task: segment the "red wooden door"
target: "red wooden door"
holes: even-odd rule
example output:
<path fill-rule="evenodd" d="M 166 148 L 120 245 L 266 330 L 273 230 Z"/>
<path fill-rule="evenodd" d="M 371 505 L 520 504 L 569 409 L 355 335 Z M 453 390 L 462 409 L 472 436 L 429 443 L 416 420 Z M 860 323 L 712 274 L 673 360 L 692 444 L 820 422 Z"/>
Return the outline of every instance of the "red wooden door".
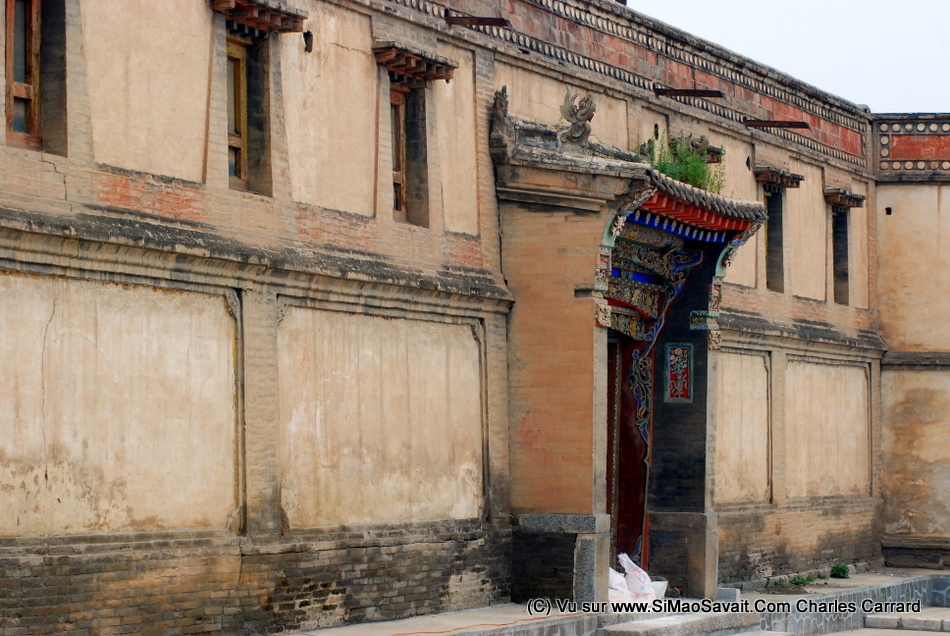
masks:
<path fill-rule="evenodd" d="M 645 360 L 639 357 L 647 345 L 613 331 L 608 342 L 608 446 L 607 469 L 607 508 L 611 518 L 613 551 L 611 563 L 616 564 L 616 553 L 625 552 L 646 570 L 648 551 L 648 518 L 646 510 L 646 496 L 649 477 L 652 419 L 649 405 L 652 398 L 652 347 Z"/>

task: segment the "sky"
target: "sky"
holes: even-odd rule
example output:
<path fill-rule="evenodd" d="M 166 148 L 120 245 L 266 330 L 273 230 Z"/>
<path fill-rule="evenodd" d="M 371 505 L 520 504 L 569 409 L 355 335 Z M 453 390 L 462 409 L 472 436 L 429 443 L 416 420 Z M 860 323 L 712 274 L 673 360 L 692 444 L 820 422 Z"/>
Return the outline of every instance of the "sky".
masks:
<path fill-rule="evenodd" d="M 868 105 L 874 113 L 950 112 L 950 0 L 626 0 L 629 8 L 781 71 L 825 91 L 855 103 Z"/>

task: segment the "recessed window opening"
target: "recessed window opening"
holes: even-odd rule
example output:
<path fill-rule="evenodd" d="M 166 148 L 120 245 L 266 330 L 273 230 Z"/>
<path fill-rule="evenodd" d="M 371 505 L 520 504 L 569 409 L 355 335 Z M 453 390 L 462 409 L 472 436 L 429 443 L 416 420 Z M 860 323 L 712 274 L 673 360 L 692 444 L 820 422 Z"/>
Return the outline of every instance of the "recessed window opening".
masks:
<path fill-rule="evenodd" d="M 778 292 L 784 292 L 784 250 L 783 227 L 783 201 L 784 195 L 782 187 L 764 186 L 768 216 L 764 235 L 766 242 L 766 288 Z"/>
<path fill-rule="evenodd" d="M 832 243 L 833 265 L 834 299 L 836 303 L 845 305 L 849 304 L 849 233 L 848 229 L 849 217 L 849 211 L 846 207 L 832 206 Z"/>
<path fill-rule="evenodd" d="M 394 220 L 424 227 L 429 226 L 429 210 L 426 121 L 426 84 L 390 71 L 390 109 L 392 136 L 393 210 Z"/>
<path fill-rule="evenodd" d="M 246 190 L 270 196 L 272 192 L 272 178 L 270 160 L 269 126 L 268 56 L 268 34 L 228 21 L 228 30 L 226 70 L 227 79 L 228 172 L 231 189 Z"/>

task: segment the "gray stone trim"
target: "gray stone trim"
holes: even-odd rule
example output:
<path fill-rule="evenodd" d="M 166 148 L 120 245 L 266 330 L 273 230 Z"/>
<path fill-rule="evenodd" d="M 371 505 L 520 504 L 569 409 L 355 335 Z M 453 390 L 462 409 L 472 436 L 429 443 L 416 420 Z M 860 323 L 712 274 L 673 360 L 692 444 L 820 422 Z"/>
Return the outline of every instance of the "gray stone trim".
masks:
<path fill-rule="evenodd" d="M 918 536 L 896 535 L 884 535 L 882 538 L 882 546 L 891 548 L 940 549 L 945 549 L 950 550 L 950 537 L 932 537 Z"/>
<path fill-rule="evenodd" d="M 882 366 L 890 368 L 930 368 L 936 370 L 940 370 L 950 367 L 950 352 L 887 352 L 882 359 Z"/>
<path fill-rule="evenodd" d="M 517 515 L 517 525 L 519 530 L 524 532 L 547 533 L 594 534 L 609 532 L 610 527 L 610 516 L 605 514 L 592 515 L 557 513 L 534 513 Z"/>

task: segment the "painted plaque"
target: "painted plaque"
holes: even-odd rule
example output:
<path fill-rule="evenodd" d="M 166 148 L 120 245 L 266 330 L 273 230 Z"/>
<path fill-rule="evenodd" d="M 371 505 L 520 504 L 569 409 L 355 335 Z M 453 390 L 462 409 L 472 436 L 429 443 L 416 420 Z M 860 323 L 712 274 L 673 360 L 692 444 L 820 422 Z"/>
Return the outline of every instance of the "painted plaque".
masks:
<path fill-rule="evenodd" d="M 692 345 L 688 344 L 668 343 L 666 347 L 666 388 L 664 392 L 664 402 L 671 403 L 692 403 Z"/>

